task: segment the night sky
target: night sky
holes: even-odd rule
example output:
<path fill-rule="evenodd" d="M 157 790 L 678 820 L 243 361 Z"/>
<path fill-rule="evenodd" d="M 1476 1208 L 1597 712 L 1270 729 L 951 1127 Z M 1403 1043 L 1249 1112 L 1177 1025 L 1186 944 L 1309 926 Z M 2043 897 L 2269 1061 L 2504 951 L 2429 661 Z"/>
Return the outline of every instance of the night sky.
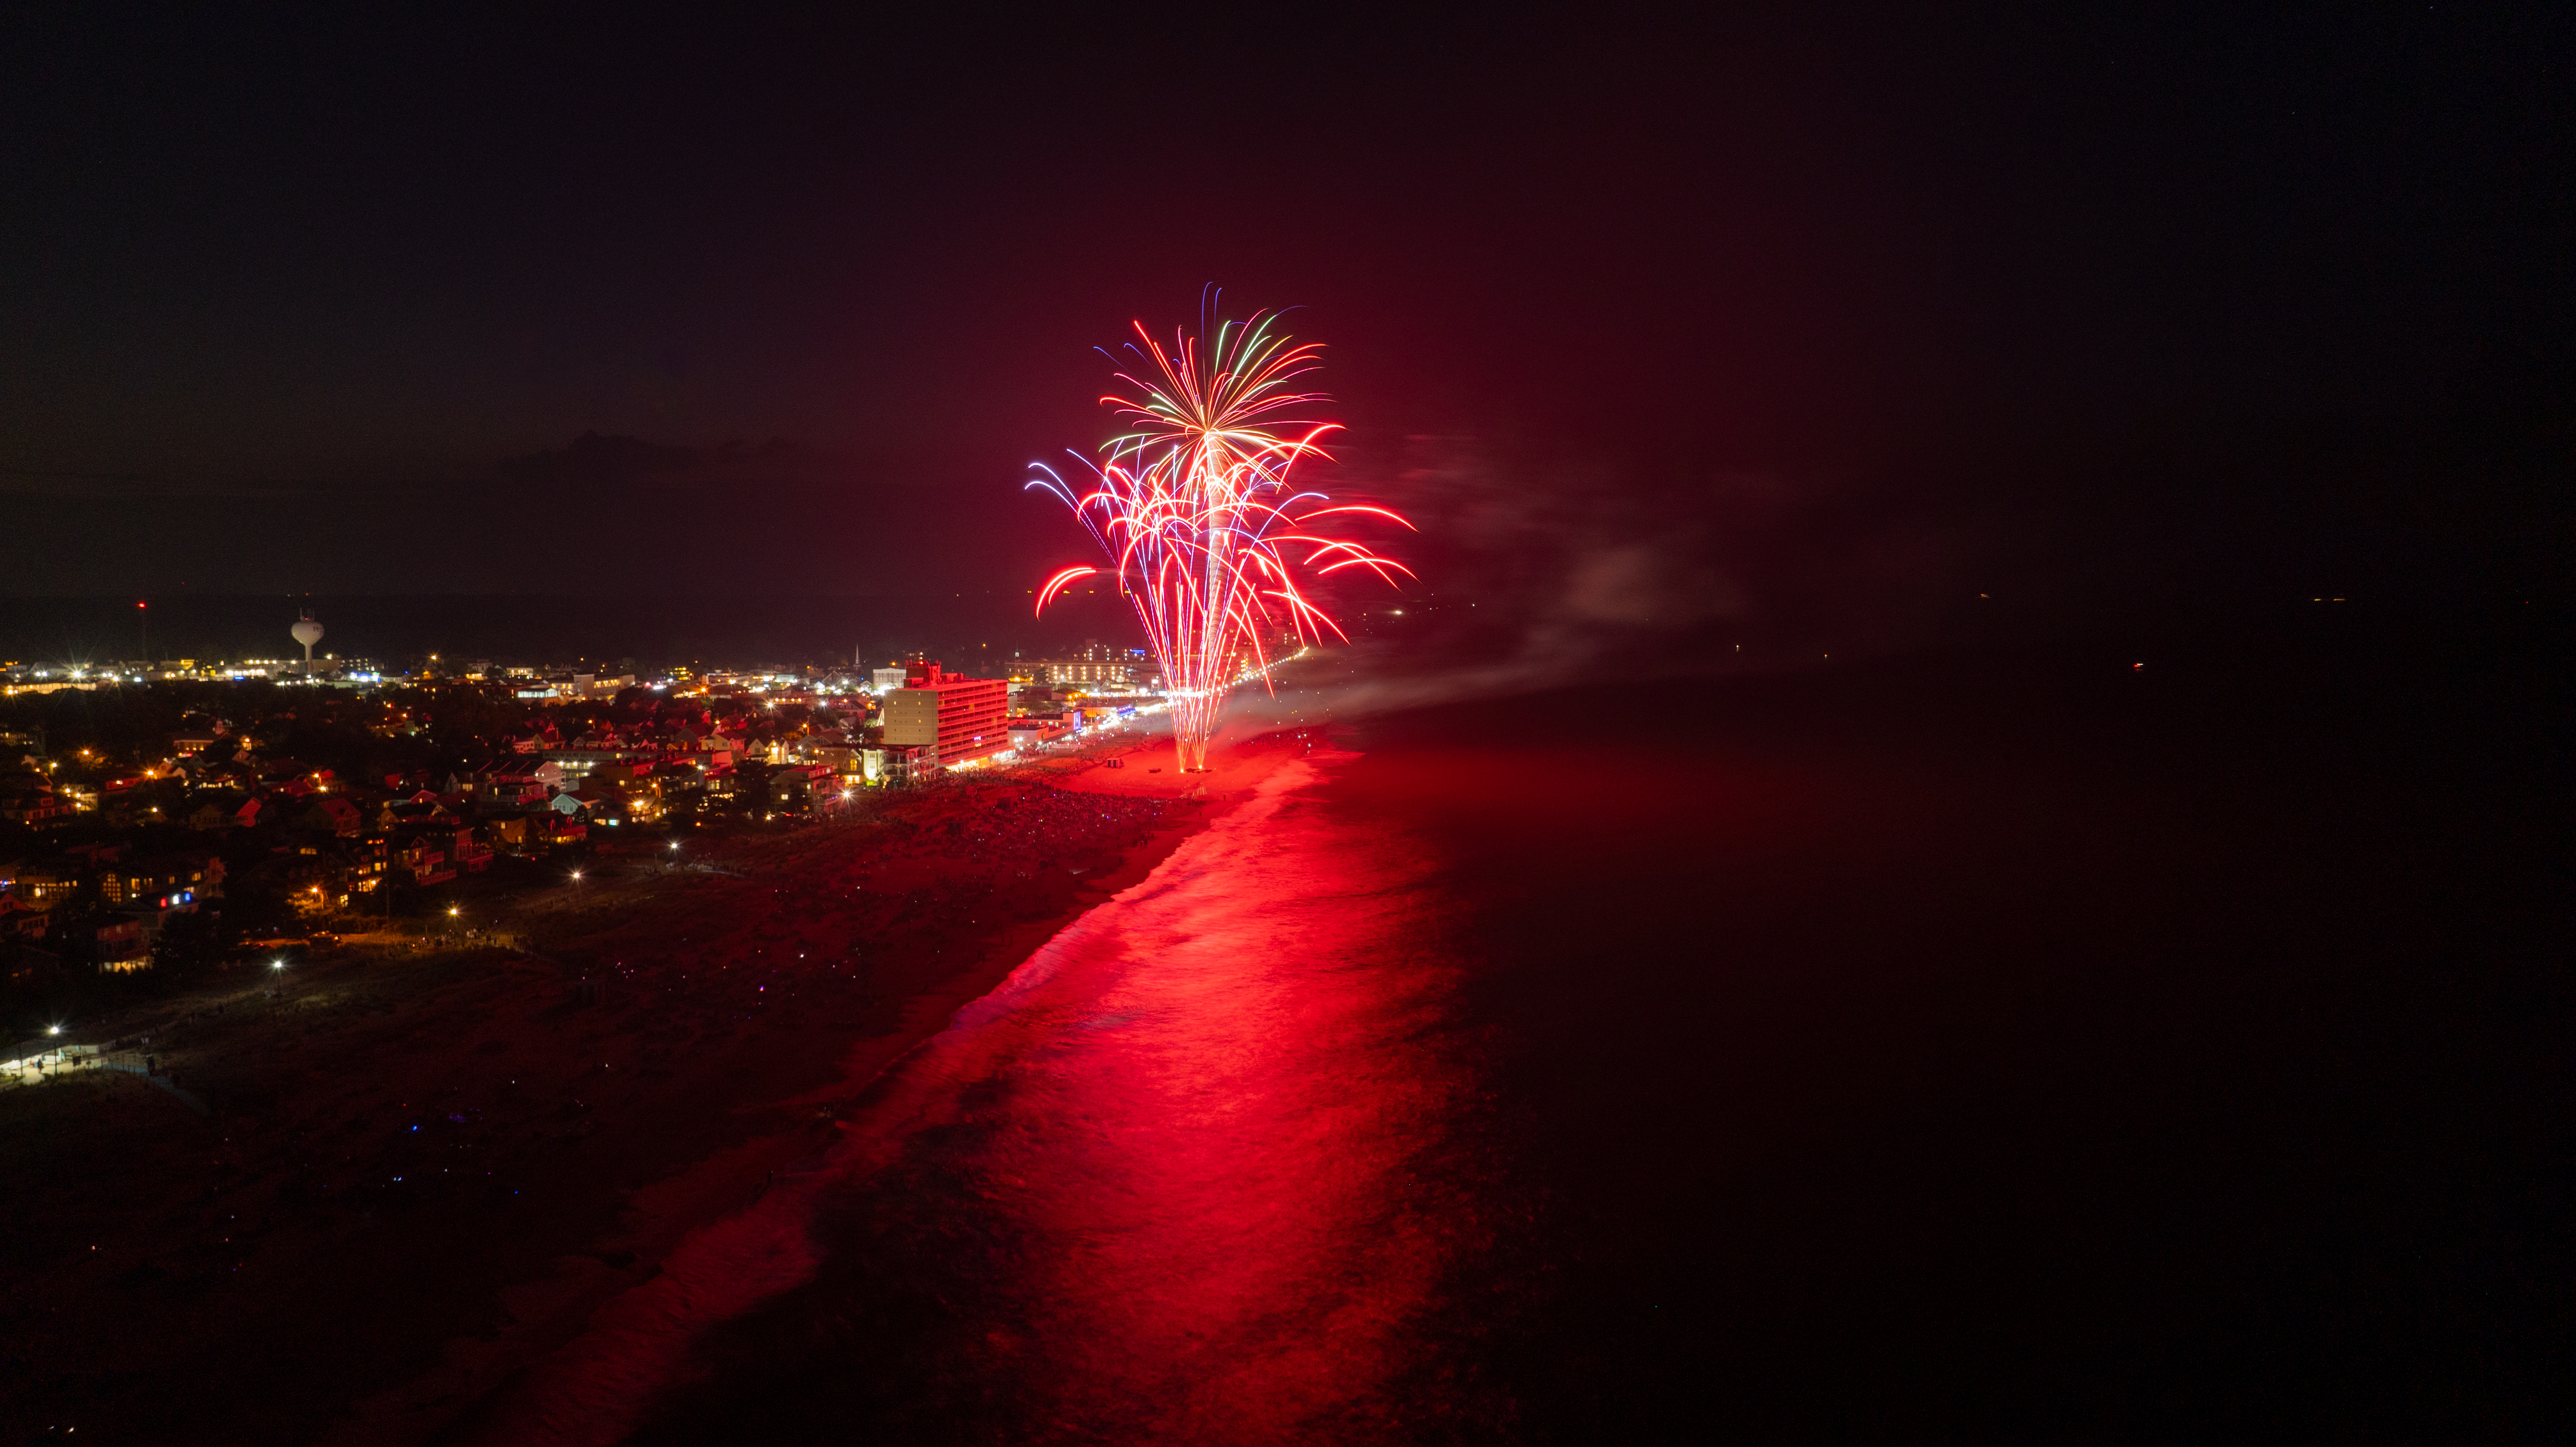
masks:
<path fill-rule="evenodd" d="M 1220 285 L 1228 311 L 1294 306 L 1293 331 L 1327 343 L 1335 415 L 1351 427 L 1334 487 L 1420 513 L 1427 588 L 1621 616 L 1828 614 L 1895 633 L 1981 591 L 2071 611 L 2340 593 L 2383 599 L 2505 598 L 2566 582 L 2575 25 L 2562 7 L 2419 6 L 2353 13 L 1930 16 L 1671 25 L 1589 15 L 1329 19 L 1301 9 L 1179 14 L 667 25 L 552 7 L 492 24 L 19 10 L 0 34 L 0 593 L 1010 593 L 1085 552 L 1081 532 L 1020 482 L 1025 464 L 1104 437 L 1105 358 L 1135 317 L 1169 332 Z"/>

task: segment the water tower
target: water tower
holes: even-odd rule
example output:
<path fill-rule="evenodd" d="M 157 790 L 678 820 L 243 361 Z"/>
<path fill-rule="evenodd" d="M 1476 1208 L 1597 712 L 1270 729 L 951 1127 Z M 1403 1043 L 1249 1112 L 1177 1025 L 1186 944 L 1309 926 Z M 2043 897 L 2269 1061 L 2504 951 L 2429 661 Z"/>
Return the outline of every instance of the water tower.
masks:
<path fill-rule="evenodd" d="M 291 636 L 304 647 L 304 667 L 306 672 L 310 672 L 312 660 L 311 654 L 313 646 L 324 637 L 324 627 L 314 619 L 309 611 L 299 611 L 299 620 L 291 627 Z"/>

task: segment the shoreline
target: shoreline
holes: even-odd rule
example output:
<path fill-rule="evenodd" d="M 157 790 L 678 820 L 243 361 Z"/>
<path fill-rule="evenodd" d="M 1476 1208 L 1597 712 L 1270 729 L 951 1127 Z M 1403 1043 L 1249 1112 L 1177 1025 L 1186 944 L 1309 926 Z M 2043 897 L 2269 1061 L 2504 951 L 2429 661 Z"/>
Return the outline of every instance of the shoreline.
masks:
<path fill-rule="evenodd" d="M 735 1112 L 785 1111 L 792 1121 L 696 1160 L 636 1191 L 614 1228 L 579 1255 L 563 1257 L 554 1276 L 517 1284 L 502 1293 L 514 1322 L 497 1333 L 448 1341 L 438 1364 L 410 1381 L 363 1399 L 325 1429 L 323 1441 L 358 1443 L 517 1439 L 532 1432 L 556 1437 L 550 1416 L 531 1419 L 525 1409 L 532 1387 L 557 1374 L 629 1297 L 673 1289 L 664 1269 L 695 1240 L 747 1215 L 780 1186 L 798 1182 L 844 1139 L 842 1124 L 900 1066 L 949 1029 L 958 1014 L 996 991 L 1049 941 L 1160 868 L 1181 846 L 1254 797 L 1260 782 L 1299 753 L 1276 742 L 1289 729 L 1241 740 L 1220 767 L 1196 776 L 1165 769 L 1103 768 L 1104 755 L 1037 778 L 1002 776 L 962 781 L 966 788 L 998 789 L 1040 782 L 1073 792 L 1194 804 L 1187 815 L 1152 832 L 1098 872 L 1086 871 L 1061 908 L 948 937 L 935 951 L 971 946 L 975 959 L 904 998 L 895 1030 L 851 1041 L 840 1055 L 833 1078 L 779 1100 L 735 1105 Z M 1115 755 L 1130 760 L 1167 752 L 1150 739 Z"/>
<path fill-rule="evenodd" d="M 705 838 L 677 868 L 649 856 L 602 859 L 587 875 L 466 899 L 481 937 L 356 937 L 273 980 L 226 976 L 102 1028 L 148 1032 L 163 1071 L 213 1106 L 202 1115 L 140 1077 L 105 1070 L 0 1093 L 0 1165 L 22 1182 L 5 1213 L 19 1247 L 0 1274 L 0 1396 L 81 1431 L 147 1436 L 183 1420 L 204 1436 L 380 1442 L 441 1440 L 623 1294 L 649 1282 L 690 1233 L 738 1214 L 838 1135 L 832 1117 L 1065 926 L 1144 877 L 1298 746 L 1266 735 L 1233 746 L 1238 775 L 1182 776 L 1150 770 L 1168 741 L 1149 739 L 872 799 L 859 815 L 792 831 Z"/>

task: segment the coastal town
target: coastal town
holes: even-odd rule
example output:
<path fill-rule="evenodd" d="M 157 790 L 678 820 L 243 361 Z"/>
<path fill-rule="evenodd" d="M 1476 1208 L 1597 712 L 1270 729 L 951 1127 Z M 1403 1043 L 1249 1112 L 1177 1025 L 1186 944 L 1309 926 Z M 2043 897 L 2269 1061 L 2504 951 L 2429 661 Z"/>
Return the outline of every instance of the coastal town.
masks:
<path fill-rule="evenodd" d="M 67 978 L 196 973 L 306 950 L 316 941 L 369 932 L 436 932 L 475 913 L 478 898 L 578 879 L 620 858 L 687 859 L 736 836 L 788 831 L 864 810 L 872 797 L 1063 757 L 1144 722 L 1164 704 L 1150 655 L 1093 641 L 1054 657 L 1010 657 L 988 677 L 964 676 L 923 655 L 831 666 L 638 670 L 634 659 L 549 667 L 428 658 L 397 674 L 365 660 L 309 656 L 323 629 L 306 618 L 293 625 L 308 657 L 107 665 L 0 663 L 0 975 L 21 1032 L 32 1022 L 29 1000 L 60 1001 Z"/>
<path fill-rule="evenodd" d="M 600 679 L 418 677 L 347 690 L 296 680 L 162 681 L 9 698 L 13 801 L 36 818 L 7 820 L 11 1047 L 0 1062 L 0 1164 L 12 1172 L 15 1260 L 0 1313 L 0 1395 L 43 1381 L 91 1422 L 184 1411 L 215 1439 L 253 1422 L 315 1435 L 337 1420 L 359 1440 L 425 1440 L 554 1347 L 604 1302 L 650 1279 L 684 1235 L 810 1170 L 881 1073 L 1086 911 L 1118 896 L 1281 768 L 1322 744 L 1321 731 L 1290 727 L 1229 744 L 1211 773 L 1180 775 L 1147 693 L 1079 655 L 1054 663 L 1092 678 L 958 679 L 929 659 L 872 668 Z M 242 1352 L 241 1339 L 277 1339 L 318 1313 L 379 1323 L 278 1356 Z M 397 1315 L 371 1309 L 390 1290 L 409 1305 Z"/>

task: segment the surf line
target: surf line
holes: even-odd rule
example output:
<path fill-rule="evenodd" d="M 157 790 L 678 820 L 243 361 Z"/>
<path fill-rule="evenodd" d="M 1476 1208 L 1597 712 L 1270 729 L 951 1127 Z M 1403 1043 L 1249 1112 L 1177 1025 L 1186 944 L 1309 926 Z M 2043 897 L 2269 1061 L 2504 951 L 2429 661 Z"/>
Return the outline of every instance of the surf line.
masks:
<path fill-rule="evenodd" d="M 702 1334 L 816 1278 L 827 1253 L 814 1231 L 825 1190 L 880 1169 L 955 1092 L 953 1085 L 1010 1043 L 987 1039 L 1035 992 L 1081 956 L 1083 944 L 1118 929 L 1118 916 L 1199 876 L 1271 819 L 1294 794 L 1322 780 L 1319 767 L 1358 755 L 1288 758 L 1265 774 L 1248 797 L 1184 841 L 1137 882 L 1089 908 L 1058 930 L 990 990 L 957 1008 L 943 1027 L 888 1062 L 849 1097 L 858 1104 L 820 1160 L 773 1177 L 751 1203 L 687 1232 L 653 1277 L 600 1304 L 578 1336 L 534 1363 L 503 1401 L 491 1403 L 468 1440 L 487 1442 L 526 1440 L 532 1433 L 559 1444 L 607 1447 L 633 1434 L 671 1386 L 687 1380 L 687 1353 Z"/>

